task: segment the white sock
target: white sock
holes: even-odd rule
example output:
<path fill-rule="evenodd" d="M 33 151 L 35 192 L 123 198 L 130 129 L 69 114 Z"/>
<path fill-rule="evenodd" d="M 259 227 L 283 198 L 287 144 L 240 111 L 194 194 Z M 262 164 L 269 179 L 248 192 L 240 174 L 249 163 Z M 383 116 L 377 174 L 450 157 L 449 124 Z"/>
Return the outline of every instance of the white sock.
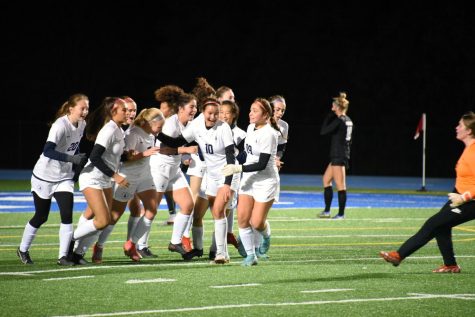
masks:
<path fill-rule="evenodd" d="M 143 216 L 139 221 L 134 231 L 131 236 L 131 240 L 135 245 L 141 237 L 147 232 L 150 232 L 151 226 L 153 220 L 151 220 Z"/>
<path fill-rule="evenodd" d="M 193 222 L 193 212 L 192 212 L 185 228 L 185 230 L 183 234 L 184 237 L 190 238 L 190 234 Z"/>
<path fill-rule="evenodd" d="M 216 250 L 216 254 L 219 254 L 226 255 L 226 249 L 227 243 L 226 239 L 227 231 L 227 222 L 226 218 L 221 218 L 223 219 L 218 219 L 214 221 L 215 227 Z"/>
<path fill-rule="evenodd" d="M 91 220 L 86 220 L 85 222 L 78 226 L 74 232 L 73 237 L 74 240 L 77 240 L 81 238 L 92 234 L 97 231 L 97 229 L 94 224 L 93 219 L 89 219 Z"/>
<path fill-rule="evenodd" d="M 97 245 L 102 248 L 112 232 L 115 226 L 116 225 L 108 225 L 107 227 L 103 229 L 99 236 L 97 240 Z"/>
<path fill-rule="evenodd" d="M 255 254 L 253 239 L 253 230 L 250 226 L 246 228 L 239 228 L 239 236 L 247 254 L 247 255 L 251 255 Z"/>
<path fill-rule="evenodd" d="M 60 225 L 59 234 L 59 252 L 58 259 L 59 259 L 64 256 L 67 256 L 68 251 L 70 242 L 73 234 L 73 224 L 65 224 L 61 223 Z"/>
<path fill-rule="evenodd" d="M 80 218 L 78 220 L 77 227 L 78 227 L 84 223 L 89 219 L 85 218 L 83 214 L 81 214 Z"/>
<path fill-rule="evenodd" d="M 265 221 L 266 226 L 265 228 L 261 233 L 263 237 L 267 238 L 271 236 L 271 229 L 270 224 L 266 219 L 266 223 Z"/>
<path fill-rule="evenodd" d="M 234 215 L 234 209 L 228 209 L 229 211 L 229 215 L 228 213 L 227 220 L 228 232 L 233 232 Z"/>
<path fill-rule="evenodd" d="M 171 239 L 171 243 L 174 244 L 180 244 L 182 239 L 183 234 L 185 230 L 187 223 L 190 218 L 190 215 L 186 215 L 180 212 L 179 211 L 176 215 L 174 222 L 172 235 Z"/>
<path fill-rule="evenodd" d="M 199 227 L 193 226 L 192 228 L 193 244 L 193 248 L 199 250 L 203 250 L 203 241 L 204 229 L 203 227 Z"/>
<path fill-rule="evenodd" d="M 129 240 L 130 239 L 132 234 L 134 231 L 137 224 L 141 217 L 137 217 L 129 216 L 127 228 L 127 240 Z"/>
<path fill-rule="evenodd" d="M 29 222 L 25 226 L 21 242 L 20 247 L 19 246 L 21 252 L 25 252 L 28 251 L 35 237 L 38 230 L 39 229 L 32 226 L 31 226 Z"/>
<path fill-rule="evenodd" d="M 83 237 L 76 241 L 74 251 L 74 253 L 82 255 L 84 255 L 91 246 L 96 242 L 98 238 L 101 233 L 101 230 L 97 231 L 96 231 L 89 235 L 87 235 Z"/>

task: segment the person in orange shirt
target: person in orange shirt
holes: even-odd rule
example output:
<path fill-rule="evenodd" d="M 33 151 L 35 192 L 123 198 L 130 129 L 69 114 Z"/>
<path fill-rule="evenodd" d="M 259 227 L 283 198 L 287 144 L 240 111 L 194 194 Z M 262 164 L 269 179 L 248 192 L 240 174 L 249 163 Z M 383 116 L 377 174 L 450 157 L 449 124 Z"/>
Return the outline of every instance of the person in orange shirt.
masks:
<path fill-rule="evenodd" d="M 475 219 L 475 112 L 468 112 L 462 116 L 456 128 L 456 138 L 465 144 L 465 148 L 456 165 L 456 177 L 454 193 L 449 193 L 447 203 L 442 207 L 440 211 L 428 219 L 416 234 L 403 243 L 397 251 L 381 251 L 380 256 L 385 260 L 397 267 L 406 257 L 411 255 L 435 237 L 445 264 L 431 271 L 435 273 L 460 273 L 461 269 L 456 261 L 453 248 L 452 235 L 452 228 L 456 226 L 469 221 Z"/>

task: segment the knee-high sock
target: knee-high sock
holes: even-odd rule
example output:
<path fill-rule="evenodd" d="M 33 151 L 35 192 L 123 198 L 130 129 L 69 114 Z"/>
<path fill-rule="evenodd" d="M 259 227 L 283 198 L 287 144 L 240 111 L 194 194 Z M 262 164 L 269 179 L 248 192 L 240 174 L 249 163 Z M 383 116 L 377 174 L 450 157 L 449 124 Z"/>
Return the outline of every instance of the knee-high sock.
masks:
<path fill-rule="evenodd" d="M 347 197 L 346 192 L 346 190 L 340 190 L 342 191 L 338 191 L 338 195 L 339 209 L 338 215 L 343 216 L 345 211 Z"/>
<path fill-rule="evenodd" d="M 227 216 L 227 220 L 228 232 L 233 232 L 234 216 L 234 209 L 229 209 L 229 214 Z"/>
<path fill-rule="evenodd" d="M 71 240 L 73 233 L 73 224 L 65 224 L 61 223 L 60 225 L 59 234 L 59 252 L 58 259 L 64 256 L 67 256 L 68 251 Z"/>
<path fill-rule="evenodd" d="M 93 234 L 98 231 L 94 224 L 93 219 L 89 219 L 91 220 L 87 220 L 76 228 L 73 235 L 73 240 L 76 240 Z"/>
<path fill-rule="evenodd" d="M 185 230 L 183 234 L 184 237 L 190 238 L 190 234 L 193 222 L 193 212 L 192 212 L 185 228 Z"/>
<path fill-rule="evenodd" d="M 324 211 L 327 212 L 331 211 L 330 210 L 333 197 L 333 191 L 332 186 L 329 186 L 324 188 L 324 197 L 325 207 Z"/>
<path fill-rule="evenodd" d="M 192 229 L 193 244 L 193 248 L 197 250 L 203 250 L 203 242 L 204 228 L 202 227 L 193 226 Z"/>
<path fill-rule="evenodd" d="M 149 219 L 144 216 L 143 215 L 139 221 L 131 237 L 131 241 L 135 244 L 137 243 L 139 239 L 147 233 L 150 232 L 151 226 L 153 220 Z"/>
<path fill-rule="evenodd" d="M 190 217 L 190 215 L 186 215 L 181 212 L 178 212 L 175 218 L 175 220 L 173 226 L 173 230 L 171 239 L 171 243 L 174 244 L 180 244 L 182 239 L 183 233 L 185 230 L 188 221 Z"/>
<path fill-rule="evenodd" d="M 96 242 L 102 230 L 98 230 L 89 235 L 87 235 L 83 237 L 76 240 L 75 248 L 74 249 L 74 253 L 82 255 L 86 254 L 87 250 Z"/>
<path fill-rule="evenodd" d="M 128 241 L 131 237 L 132 232 L 134 231 L 137 224 L 141 217 L 136 217 L 130 216 L 128 220 L 127 229 L 127 239 Z"/>
<path fill-rule="evenodd" d="M 250 255 L 254 255 L 255 253 L 255 247 L 253 241 L 253 234 L 254 236 L 253 230 L 250 226 L 246 228 L 239 228 L 239 236 L 243 245 L 248 256 Z"/>
<path fill-rule="evenodd" d="M 32 226 L 31 226 L 29 222 L 28 222 L 25 227 L 20 245 L 20 251 L 25 252 L 29 250 L 38 230 L 39 229 Z"/>
<path fill-rule="evenodd" d="M 97 240 L 97 245 L 101 247 L 102 248 L 112 232 L 115 226 L 116 225 L 108 225 L 107 227 L 103 229 L 99 236 Z"/>
<path fill-rule="evenodd" d="M 221 218 L 223 219 L 217 219 L 214 221 L 215 227 L 215 234 L 217 254 L 225 255 L 227 254 L 226 250 L 227 240 L 226 242 L 227 228 L 227 222 L 226 218 Z"/>

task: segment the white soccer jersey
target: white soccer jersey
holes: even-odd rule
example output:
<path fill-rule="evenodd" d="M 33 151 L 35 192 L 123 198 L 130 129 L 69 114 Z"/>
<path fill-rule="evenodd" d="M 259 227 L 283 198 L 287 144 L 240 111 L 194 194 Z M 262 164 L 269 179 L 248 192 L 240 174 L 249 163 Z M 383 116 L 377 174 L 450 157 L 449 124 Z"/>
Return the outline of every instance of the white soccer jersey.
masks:
<path fill-rule="evenodd" d="M 56 120 L 51 127 L 48 135 L 47 142 L 52 142 L 56 144 L 56 151 L 73 156 L 79 146 L 80 141 L 83 135 L 86 124 L 83 120 L 78 122 L 78 128 L 71 124 L 66 114 Z M 57 182 L 68 179 L 72 179 L 74 174 L 72 167 L 72 163 L 51 159 L 41 154 L 33 170 L 33 175 L 39 179 L 49 182 Z"/>
<path fill-rule="evenodd" d="M 246 132 L 240 128 L 236 125 L 232 130 L 234 143 L 237 147 L 241 142 L 241 141 L 245 139 L 246 137 Z M 236 157 L 239 153 L 239 151 L 236 147 L 235 151 L 235 155 Z"/>
<path fill-rule="evenodd" d="M 136 126 L 132 126 L 126 131 L 125 142 L 125 150 L 128 151 L 133 150 L 141 153 L 154 146 L 155 136 L 144 131 L 141 127 Z M 138 160 L 133 161 L 129 162 L 125 162 L 121 164 L 120 171 L 122 174 L 126 175 L 129 180 L 133 178 L 134 179 L 140 178 L 142 176 L 151 178 L 150 165 L 150 157 L 145 157 Z"/>
<path fill-rule="evenodd" d="M 198 144 L 205 160 L 208 176 L 217 179 L 222 178 L 221 169 L 226 163 L 226 159 L 225 148 L 230 145 L 234 145 L 231 128 L 228 124 L 218 120 L 213 128 L 206 129 L 204 117 L 200 120 L 198 116 L 197 119 L 193 120 L 186 129 L 182 133 L 183 137 L 189 142 L 196 141 Z"/>
<path fill-rule="evenodd" d="M 278 136 L 279 132 L 274 129 L 270 124 L 267 124 L 261 128 L 256 130 L 255 128 L 255 124 L 250 124 L 247 130 L 247 134 L 245 142 L 245 150 L 247 154 L 245 165 L 253 164 L 258 162 L 261 153 L 271 154 L 270 158 L 265 169 L 260 171 L 250 172 L 248 174 L 257 174 L 263 178 L 267 178 L 271 177 L 278 178 L 278 171 L 275 160 L 277 149 Z"/>
<path fill-rule="evenodd" d="M 103 126 L 99 132 L 96 139 L 95 144 L 99 144 L 105 148 L 105 151 L 102 155 L 102 159 L 109 168 L 115 172 L 117 172 L 120 161 L 121 156 L 123 153 L 125 145 L 124 138 L 124 133 L 122 129 L 112 120 L 111 120 Z M 91 177 L 96 178 L 100 178 L 105 176 L 96 166 L 91 171 L 91 161 L 89 160 L 83 172 L 90 172 L 92 173 Z"/>
<path fill-rule="evenodd" d="M 281 132 L 281 134 L 279 134 L 278 141 L 278 145 L 284 144 L 287 143 L 289 128 L 289 127 L 288 123 L 281 119 L 277 122 L 277 124 Z"/>
<path fill-rule="evenodd" d="M 162 133 L 167 135 L 171 137 L 178 137 L 185 128 L 185 126 L 179 121 L 177 113 L 166 119 L 162 129 Z M 166 163 L 173 166 L 179 166 L 181 162 L 181 155 L 166 155 L 158 153 L 151 156 L 150 161 L 151 166 L 158 166 L 159 164 Z M 161 146 L 161 142 L 157 138 L 155 145 L 159 147 Z"/>

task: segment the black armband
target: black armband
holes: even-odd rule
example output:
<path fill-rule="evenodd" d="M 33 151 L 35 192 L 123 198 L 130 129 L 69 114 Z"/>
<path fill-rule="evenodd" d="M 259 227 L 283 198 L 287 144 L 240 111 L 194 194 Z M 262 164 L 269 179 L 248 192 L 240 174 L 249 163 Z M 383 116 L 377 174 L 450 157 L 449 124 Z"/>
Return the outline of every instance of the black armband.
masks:
<path fill-rule="evenodd" d="M 56 145 L 54 142 L 48 141 L 45 145 L 43 151 L 43 155 L 48 158 L 60 161 L 67 162 L 68 162 L 69 155 L 68 154 L 57 151 L 56 150 Z"/>
<path fill-rule="evenodd" d="M 265 169 L 269 161 L 271 154 L 267 153 L 261 153 L 259 157 L 259 159 L 257 163 L 255 163 L 248 165 L 243 165 L 243 167 L 242 171 L 245 172 L 251 172 L 263 170 Z"/>
<path fill-rule="evenodd" d="M 230 145 L 225 148 L 226 159 L 226 163 L 229 164 L 235 164 L 234 148 L 234 144 Z M 225 177 L 225 182 L 223 182 L 227 185 L 231 185 L 233 175 L 229 175 Z"/>
<path fill-rule="evenodd" d="M 161 133 L 160 132 L 157 136 L 157 139 L 161 142 L 170 147 L 178 148 L 179 147 L 184 145 L 188 143 L 185 138 L 181 135 L 175 138 L 176 137 L 171 137 L 165 134 Z"/>
<path fill-rule="evenodd" d="M 89 158 L 93 166 L 97 167 L 101 172 L 110 177 L 114 176 L 114 171 L 110 168 L 107 165 L 102 158 L 102 154 L 104 153 L 106 149 L 102 145 L 96 144 L 95 144 L 92 150 Z"/>
<path fill-rule="evenodd" d="M 287 143 L 282 143 L 284 144 L 279 144 L 277 147 L 277 152 L 281 155 L 277 155 L 280 157 L 278 158 L 282 158 L 284 154 L 286 147 Z"/>

